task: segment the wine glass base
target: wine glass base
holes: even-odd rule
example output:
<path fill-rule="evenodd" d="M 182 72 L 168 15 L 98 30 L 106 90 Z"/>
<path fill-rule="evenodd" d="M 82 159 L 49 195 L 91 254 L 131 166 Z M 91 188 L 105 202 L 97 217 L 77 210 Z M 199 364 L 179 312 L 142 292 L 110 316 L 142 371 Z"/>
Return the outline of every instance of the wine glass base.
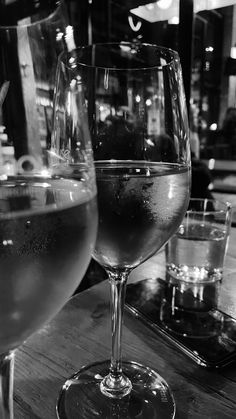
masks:
<path fill-rule="evenodd" d="M 136 362 L 123 362 L 122 367 L 123 373 L 132 381 L 132 388 L 131 393 L 121 399 L 111 398 L 102 394 L 100 390 L 100 384 L 104 376 L 108 375 L 110 361 L 102 361 L 104 362 L 95 363 L 84 367 L 70 378 L 66 382 L 61 390 L 57 406 L 57 418 L 62 419 L 127 419 L 173 419 L 175 416 L 175 402 L 172 394 L 165 380 L 155 371 Z"/>

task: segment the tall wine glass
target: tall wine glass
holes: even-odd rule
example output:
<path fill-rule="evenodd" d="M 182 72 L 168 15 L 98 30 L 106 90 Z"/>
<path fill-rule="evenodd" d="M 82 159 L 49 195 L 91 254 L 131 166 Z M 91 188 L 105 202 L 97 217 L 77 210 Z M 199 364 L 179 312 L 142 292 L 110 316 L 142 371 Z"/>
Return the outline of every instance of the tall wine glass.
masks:
<path fill-rule="evenodd" d="M 15 158 L 14 171 L 11 175 L 1 161 L 0 169 L 0 308 L 0 419 L 13 419 L 13 363 L 15 349 L 46 322 L 57 313 L 77 288 L 88 266 L 96 239 L 97 221 L 96 186 L 91 143 L 89 134 L 85 107 L 77 106 L 78 101 L 84 101 L 81 86 L 75 87 L 63 94 L 64 100 L 59 109 L 55 104 L 55 113 L 63 112 L 63 105 L 67 108 L 66 118 L 55 118 L 55 130 L 61 133 L 61 142 L 56 142 L 52 138 L 52 144 L 45 147 L 36 142 L 37 148 L 33 147 L 30 137 L 24 137 L 24 147 L 17 149 L 24 151 Z M 65 153 L 66 141 L 77 142 L 76 151 L 73 156 L 72 165 L 70 153 Z"/>
<path fill-rule="evenodd" d="M 126 282 L 131 271 L 158 251 L 176 230 L 180 223 L 188 206 L 190 181 L 190 156 L 186 107 L 180 63 L 177 52 L 154 45 L 123 43 L 101 44 L 82 47 L 61 56 L 59 60 L 59 67 L 61 72 L 66 70 L 85 84 L 85 93 L 88 110 L 90 132 L 92 137 L 98 193 L 99 222 L 98 235 L 93 256 L 105 269 L 109 277 L 111 292 L 112 348 L 111 361 L 98 362 L 83 368 L 66 382 L 61 391 L 57 408 L 59 419 L 91 418 L 173 418 L 175 414 L 175 402 L 166 382 L 158 373 L 147 366 L 134 362 L 121 362 L 121 343 L 123 311 L 125 298 Z"/>

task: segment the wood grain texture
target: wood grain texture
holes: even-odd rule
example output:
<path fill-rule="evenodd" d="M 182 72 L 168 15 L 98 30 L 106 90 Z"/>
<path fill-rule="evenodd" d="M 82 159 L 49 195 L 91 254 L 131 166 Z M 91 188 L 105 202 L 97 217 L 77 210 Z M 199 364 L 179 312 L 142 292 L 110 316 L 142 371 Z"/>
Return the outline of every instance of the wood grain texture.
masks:
<path fill-rule="evenodd" d="M 52 419 L 56 417 L 55 408 L 57 398 L 61 386 L 68 377 L 82 366 L 88 363 L 109 358 L 110 354 L 110 335 L 109 284 L 105 281 L 79 294 L 71 299 L 57 316 L 39 332 L 33 335 L 16 353 L 15 376 L 15 419 Z M 172 389 L 177 405 L 176 419 L 232 419 L 236 417 L 236 364 L 221 370 L 208 370 L 196 364 L 126 311 L 124 320 L 123 343 L 123 357 L 130 360 L 137 361 L 156 369 L 167 381 Z M 225 278 L 222 284 L 223 290 L 223 300 L 221 304 L 232 314 L 236 317 L 236 229 L 233 228 L 225 264 Z M 130 280 L 132 282 L 145 278 L 158 276 L 164 272 L 164 252 L 162 251 L 132 273 Z"/>

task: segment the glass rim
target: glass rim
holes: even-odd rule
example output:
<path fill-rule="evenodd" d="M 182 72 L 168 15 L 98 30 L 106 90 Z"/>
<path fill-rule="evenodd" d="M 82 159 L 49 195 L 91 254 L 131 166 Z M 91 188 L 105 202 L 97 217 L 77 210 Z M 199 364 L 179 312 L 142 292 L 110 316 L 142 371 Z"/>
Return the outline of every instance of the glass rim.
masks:
<path fill-rule="evenodd" d="M 227 213 L 231 211 L 232 209 L 232 205 L 230 202 L 212 198 L 190 198 L 189 203 L 194 202 L 198 203 L 202 202 L 203 204 L 204 205 L 202 209 L 191 209 L 191 208 L 187 210 L 186 214 L 196 213 L 199 214 L 210 214 L 223 213 Z M 219 204 L 220 206 L 221 207 L 210 210 L 212 209 L 203 208 L 209 203 L 213 204 Z"/>
<path fill-rule="evenodd" d="M 26 28 L 35 26 L 43 23 L 48 21 L 46 20 L 50 20 L 54 15 L 56 15 L 61 7 L 65 2 L 64 0 L 58 0 L 55 5 L 55 10 L 52 11 L 49 15 L 44 18 L 40 19 L 36 21 L 24 24 L 16 25 L 1 25 L 0 23 L 0 31 L 5 30 L 19 30 L 22 28 Z"/>
<path fill-rule="evenodd" d="M 87 64 L 79 60 L 75 63 L 83 67 L 94 69 L 100 69 L 104 71 L 106 70 L 116 72 L 129 70 L 134 71 L 153 70 L 155 69 L 159 71 L 166 67 L 170 67 L 172 65 L 176 62 L 180 63 L 179 53 L 173 49 L 152 43 L 135 42 L 127 41 L 122 41 L 118 42 L 107 42 L 95 43 L 88 45 L 82 45 L 75 48 L 69 51 L 63 51 L 59 54 L 58 61 L 62 63 L 65 67 L 72 71 L 73 71 L 73 67 L 67 64 L 71 56 L 73 59 L 73 53 L 80 51 L 91 50 L 96 47 L 109 47 L 113 46 L 117 47 L 120 46 L 120 48 L 125 47 L 135 48 L 140 46 L 146 48 L 146 47 L 155 49 L 156 51 L 165 53 L 170 54 L 171 58 L 169 61 L 164 64 L 149 65 L 137 67 L 116 67 Z"/>

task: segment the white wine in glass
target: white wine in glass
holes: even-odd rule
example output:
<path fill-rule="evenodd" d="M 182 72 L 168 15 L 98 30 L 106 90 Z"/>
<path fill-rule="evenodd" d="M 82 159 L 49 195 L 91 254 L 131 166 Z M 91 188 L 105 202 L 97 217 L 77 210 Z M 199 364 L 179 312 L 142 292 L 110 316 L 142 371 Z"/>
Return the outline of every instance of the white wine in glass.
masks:
<path fill-rule="evenodd" d="M 102 361 L 84 367 L 70 378 L 61 389 L 57 410 L 59 419 L 72 419 L 77 418 L 90 419 L 100 417 L 104 419 L 117 418 L 160 419 L 173 418 L 175 414 L 175 403 L 172 393 L 164 379 L 149 366 L 130 361 L 122 361 L 121 350 L 122 321 L 125 298 L 126 282 L 131 271 L 149 258 L 163 246 L 177 229 L 188 207 L 190 188 L 190 157 L 187 114 L 180 62 L 177 52 L 154 45 L 121 42 L 123 43 L 100 44 L 81 47 L 60 56 L 58 66 L 61 73 L 69 72 L 73 78 L 83 82 L 88 113 L 90 134 L 92 138 L 98 193 L 99 223 L 97 239 L 93 257 L 107 272 L 111 288 L 112 355 L 110 361 Z"/>

